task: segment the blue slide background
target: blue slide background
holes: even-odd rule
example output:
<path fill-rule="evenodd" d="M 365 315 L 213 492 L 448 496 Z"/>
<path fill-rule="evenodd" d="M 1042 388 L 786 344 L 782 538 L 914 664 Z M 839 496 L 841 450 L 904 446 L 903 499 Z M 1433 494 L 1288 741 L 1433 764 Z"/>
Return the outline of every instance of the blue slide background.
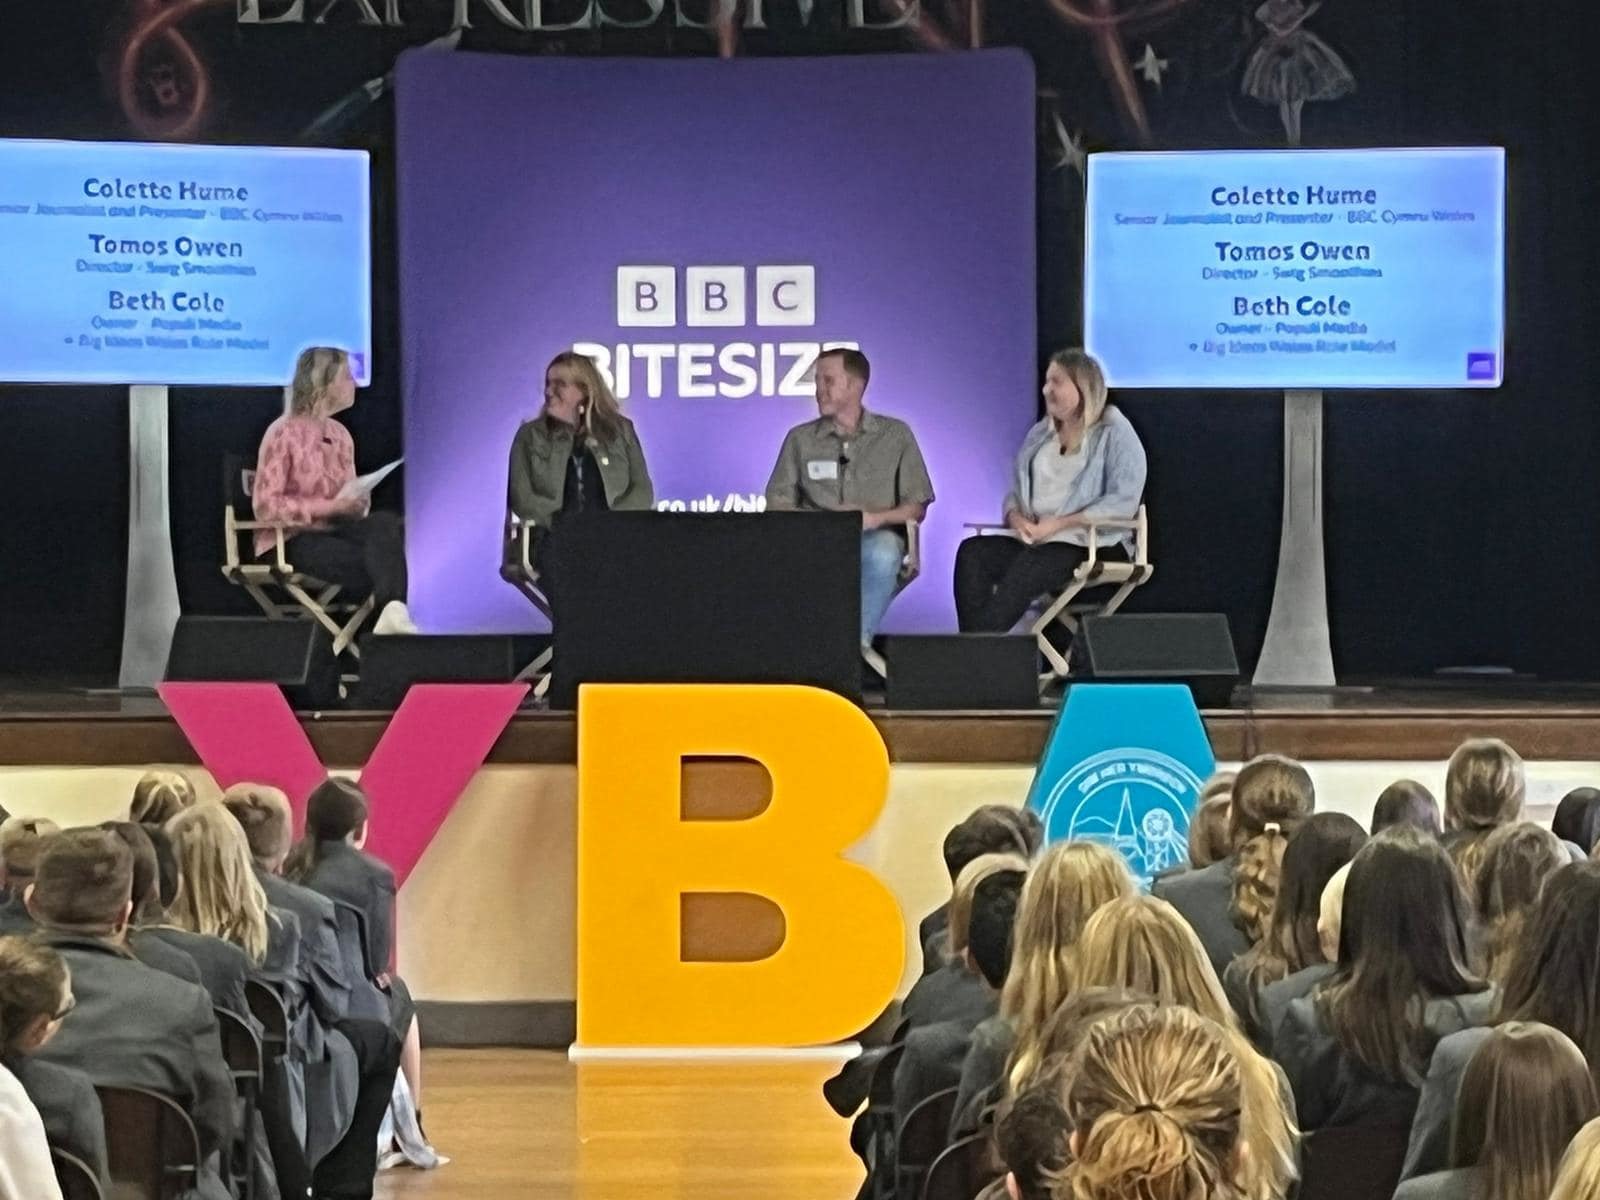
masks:
<path fill-rule="evenodd" d="M 1089 158 L 1085 268 L 1085 344 L 1103 362 L 1111 385 L 1134 388 L 1443 388 L 1499 386 L 1503 375 L 1505 154 L 1499 149 L 1386 150 L 1106 153 Z M 1293 257 L 1273 261 L 1220 259 L 1218 241 L 1246 247 L 1288 246 Z M 1366 260 L 1308 262 L 1300 248 L 1309 240 L 1320 246 L 1366 247 Z M 1311 203 L 1310 187 L 1376 192 L 1375 202 Z M 1231 192 L 1283 189 L 1300 193 L 1298 205 L 1285 196 L 1247 197 L 1259 202 L 1213 203 L 1213 189 Z M 1348 316 L 1299 313 L 1302 296 L 1318 302 L 1332 295 L 1350 303 Z M 1281 296 L 1288 313 L 1237 314 L 1234 300 L 1270 301 Z M 1235 223 L 1166 223 L 1171 215 L 1230 215 Z M 1381 271 L 1381 274 L 1311 279 L 1312 269 Z M 1291 216 L 1327 213 L 1326 223 L 1289 223 Z M 1253 278 L 1205 277 L 1211 271 L 1256 272 Z M 1308 278 L 1274 277 L 1274 271 L 1305 271 Z M 1470 213 L 1472 219 L 1440 219 L 1440 213 Z"/>
<path fill-rule="evenodd" d="M 371 368 L 369 165 L 365 151 L 0 140 L 0 264 L 4 264 L 5 286 L 0 291 L 0 381 L 244 385 L 288 384 L 298 351 L 314 343 L 350 349 L 357 383 L 369 382 Z M 103 198 L 85 195 L 87 180 L 170 183 L 172 199 Z M 90 235 L 167 243 L 167 253 L 96 253 Z M 247 190 L 247 200 L 180 199 L 179 181 Z M 179 254 L 179 236 L 207 243 L 240 243 L 239 258 Z M 117 310 L 111 306 L 111 292 L 160 294 L 166 310 Z M 223 311 L 174 311 L 179 292 L 221 300 Z M 190 318 L 239 323 L 241 329 L 160 329 L 152 321 L 182 322 Z M 255 275 L 183 273 L 184 263 L 252 267 Z M 84 269 L 84 264 L 128 264 L 123 274 Z M 155 215 L 162 209 L 200 210 L 201 216 Z M 153 346 L 151 336 L 179 340 L 183 348 Z M 152 264 L 177 265 L 177 277 L 152 269 Z M 105 321 L 131 319 L 133 327 L 105 328 Z M 193 339 L 221 340 L 222 346 L 197 346 Z M 108 345 L 107 336 L 130 340 L 129 346 Z M 307 213 L 336 216 L 339 220 L 307 219 Z M 223 219 L 223 208 L 237 209 L 236 219 Z M 83 211 L 40 212 L 41 207 Z"/>

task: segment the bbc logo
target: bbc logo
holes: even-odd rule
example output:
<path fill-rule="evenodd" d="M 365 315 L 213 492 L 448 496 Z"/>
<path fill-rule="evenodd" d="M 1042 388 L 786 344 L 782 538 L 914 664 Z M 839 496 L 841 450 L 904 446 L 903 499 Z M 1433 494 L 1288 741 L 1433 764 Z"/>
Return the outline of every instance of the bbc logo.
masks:
<path fill-rule="evenodd" d="M 753 289 L 747 288 L 752 271 L 743 266 L 692 266 L 683 269 L 682 323 L 696 327 L 739 327 L 748 324 L 752 301 L 756 326 L 810 326 L 816 323 L 815 267 L 807 265 L 753 267 Z M 617 324 L 622 327 L 672 327 L 679 324 L 679 275 L 676 267 L 629 265 L 617 267 Z"/>

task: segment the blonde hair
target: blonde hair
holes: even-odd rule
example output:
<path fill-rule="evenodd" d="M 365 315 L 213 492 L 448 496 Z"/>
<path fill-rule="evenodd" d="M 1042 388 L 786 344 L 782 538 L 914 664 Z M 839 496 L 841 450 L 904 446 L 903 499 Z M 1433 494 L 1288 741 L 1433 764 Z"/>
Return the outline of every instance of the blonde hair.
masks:
<path fill-rule="evenodd" d="M 1444 809 L 1445 831 L 1462 835 L 1447 841 L 1447 849 L 1470 889 L 1483 860 L 1486 838 L 1495 828 L 1521 819 L 1526 788 L 1523 761 L 1514 749 L 1498 738 L 1481 738 L 1464 741 L 1451 756 L 1447 767 Z"/>
<path fill-rule="evenodd" d="M 1001 996 L 1000 1009 L 1017 1035 L 1008 1075 L 1013 1093 L 1039 1068 L 1041 1038 L 1051 1015 L 1073 988 L 1071 955 L 1087 920 L 1101 905 L 1134 892 L 1134 881 L 1122 857 L 1099 843 L 1065 840 L 1048 848 L 1024 883 L 1014 930 L 1012 961 Z"/>
<path fill-rule="evenodd" d="M 255 877 L 249 847 L 242 827 L 220 803 L 194 807 L 173 818 L 165 827 L 179 865 L 181 884 L 177 897 L 169 910 L 169 919 L 184 929 L 221 938 L 242 948 L 255 966 L 262 964 L 268 949 L 268 908 L 264 891 Z"/>
<path fill-rule="evenodd" d="M 1497 1027 L 1471 1058 L 1463 1075 L 1453 1116 L 1452 1167 L 1479 1167 L 1483 1195 L 1498 1200 L 1546 1200 L 1554 1183 L 1558 1161 L 1569 1141 L 1600 1109 L 1593 1080 L 1582 1051 L 1564 1034 L 1548 1026 L 1531 1022 L 1513 1022 Z"/>
<path fill-rule="evenodd" d="M 136 783 L 130 805 L 130 819 L 133 823 L 162 825 L 182 811 L 194 805 L 196 798 L 194 788 L 186 776 L 176 771 L 160 769 L 152 769 L 144 773 Z"/>
<path fill-rule="evenodd" d="M 1212 795 L 1201 802 L 1191 822 L 1188 837 L 1188 854 L 1191 867 L 1198 869 L 1211 865 L 1227 857 L 1230 850 L 1229 834 L 1231 795 L 1225 791 Z"/>
<path fill-rule="evenodd" d="M 1342 913 L 1346 885 L 1353 863 L 1347 863 L 1332 875 L 1323 890 L 1320 902 L 1317 929 L 1324 956 L 1330 962 L 1337 962 L 1342 928 Z"/>
<path fill-rule="evenodd" d="M 268 870 L 285 859 L 293 843 L 292 814 L 286 794 L 276 787 L 252 783 L 239 783 L 230 787 L 223 793 L 222 804 L 243 829 L 253 859 L 258 866 Z"/>
<path fill-rule="evenodd" d="M 1090 1029 L 1071 1067 L 1063 1105 L 1078 1152 L 1054 1180 L 1053 1195 L 1059 1200 L 1217 1200 L 1238 1195 L 1234 1185 L 1241 1132 L 1242 1075 L 1225 1031 L 1186 1008 L 1138 1005 L 1105 1018 Z"/>
<path fill-rule="evenodd" d="M 1236 856 L 1231 915 L 1252 944 L 1260 942 L 1267 930 L 1279 887 L 1283 854 L 1290 836 L 1314 809 L 1314 790 L 1309 774 L 1300 763 L 1278 755 L 1261 755 L 1241 768 L 1232 788 L 1229 818 L 1230 834 Z"/>
<path fill-rule="evenodd" d="M 1102 419 L 1107 402 L 1107 385 L 1102 367 L 1095 358 L 1082 349 L 1071 348 L 1058 351 L 1051 356 L 1050 363 L 1060 368 L 1078 391 L 1081 404 L 1081 424 L 1076 432 L 1077 436 L 1067 448 L 1074 451 L 1081 448 L 1088 431 Z"/>
<path fill-rule="evenodd" d="M 1503 987 L 1532 912 L 1547 878 L 1570 861 L 1565 846 L 1553 832 L 1524 821 L 1494 830 L 1484 841 L 1482 855 L 1471 896 L 1485 929 L 1485 975 Z"/>
<path fill-rule="evenodd" d="M 593 360 L 587 356 L 573 351 L 565 351 L 555 356 L 547 366 L 546 373 L 558 368 L 570 371 L 584 395 L 588 408 L 587 425 L 592 434 L 592 440 L 602 443 L 614 442 L 621 434 L 623 420 L 619 403 Z"/>
<path fill-rule="evenodd" d="M 342 349 L 320 346 L 303 349 L 297 359 L 292 381 L 288 390 L 288 410 L 293 415 L 314 415 L 316 407 L 348 361 L 348 353 Z"/>
<path fill-rule="evenodd" d="M 1600 1117 L 1584 1125 L 1573 1138 L 1559 1162 L 1554 1187 L 1548 1200 L 1600 1200 Z"/>
<path fill-rule="evenodd" d="M 1026 873 L 1028 866 L 1026 860 L 1016 854 L 992 853 L 981 855 L 969 862 L 957 876 L 949 905 L 947 932 L 950 956 L 958 960 L 967 948 L 973 900 L 977 888 L 983 879 L 1002 871 L 1017 871 Z"/>
<path fill-rule="evenodd" d="M 1118 987 L 1146 993 L 1160 1003 L 1188 1007 L 1226 1031 L 1229 1046 L 1238 1061 L 1242 1081 L 1243 1139 L 1250 1150 L 1241 1172 L 1240 1189 L 1252 1200 L 1278 1200 L 1298 1173 L 1297 1131 L 1291 1119 L 1292 1104 L 1273 1065 L 1254 1050 L 1243 1034 L 1214 969 L 1195 932 L 1169 903 L 1154 897 L 1139 895 L 1115 900 L 1098 910 L 1084 926 L 1075 963 L 1075 983 L 1081 987 Z"/>

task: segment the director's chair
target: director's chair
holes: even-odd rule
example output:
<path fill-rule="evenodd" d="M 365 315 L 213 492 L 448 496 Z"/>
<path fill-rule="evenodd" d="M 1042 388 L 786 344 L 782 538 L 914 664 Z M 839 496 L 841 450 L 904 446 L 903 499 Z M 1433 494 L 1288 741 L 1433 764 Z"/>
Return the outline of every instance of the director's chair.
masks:
<path fill-rule="evenodd" d="M 533 524 L 522 521 L 515 513 L 508 511 L 505 520 L 502 550 L 501 577 L 515 587 L 545 618 L 553 629 L 554 621 L 552 606 L 541 584 L 539 572 L 532 561 L 533 541 L 536 528 Z M 534 697 L 543 698 L 550 686 L 553 643 L 517 674 L 517 681 L 534 681 Z"/>
<path fill-rule="evenodd" d="M 920 521 L 909 521 L 903 527 L 906 539 L 906 550 L 902 561 L 895 592 L 896 597 L 921 574 Z M 882 655 L 869 645 L 862 647 L 862 655 L 865 662 L 880 678 L 887 679 L 887 665 Z"/>

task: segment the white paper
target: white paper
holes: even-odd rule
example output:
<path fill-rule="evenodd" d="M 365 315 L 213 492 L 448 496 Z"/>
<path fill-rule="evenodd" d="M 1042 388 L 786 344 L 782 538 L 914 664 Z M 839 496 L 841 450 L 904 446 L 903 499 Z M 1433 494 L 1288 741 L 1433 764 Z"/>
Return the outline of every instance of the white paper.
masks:
<path fill-rule="evenodd" d="M 357 477 L 342 487 L 336 498 L 342 500 L 358 498 L 368 496 L 390 474 L 403 463 L 403 458 L 397 459 L 373 472 Z"/>

